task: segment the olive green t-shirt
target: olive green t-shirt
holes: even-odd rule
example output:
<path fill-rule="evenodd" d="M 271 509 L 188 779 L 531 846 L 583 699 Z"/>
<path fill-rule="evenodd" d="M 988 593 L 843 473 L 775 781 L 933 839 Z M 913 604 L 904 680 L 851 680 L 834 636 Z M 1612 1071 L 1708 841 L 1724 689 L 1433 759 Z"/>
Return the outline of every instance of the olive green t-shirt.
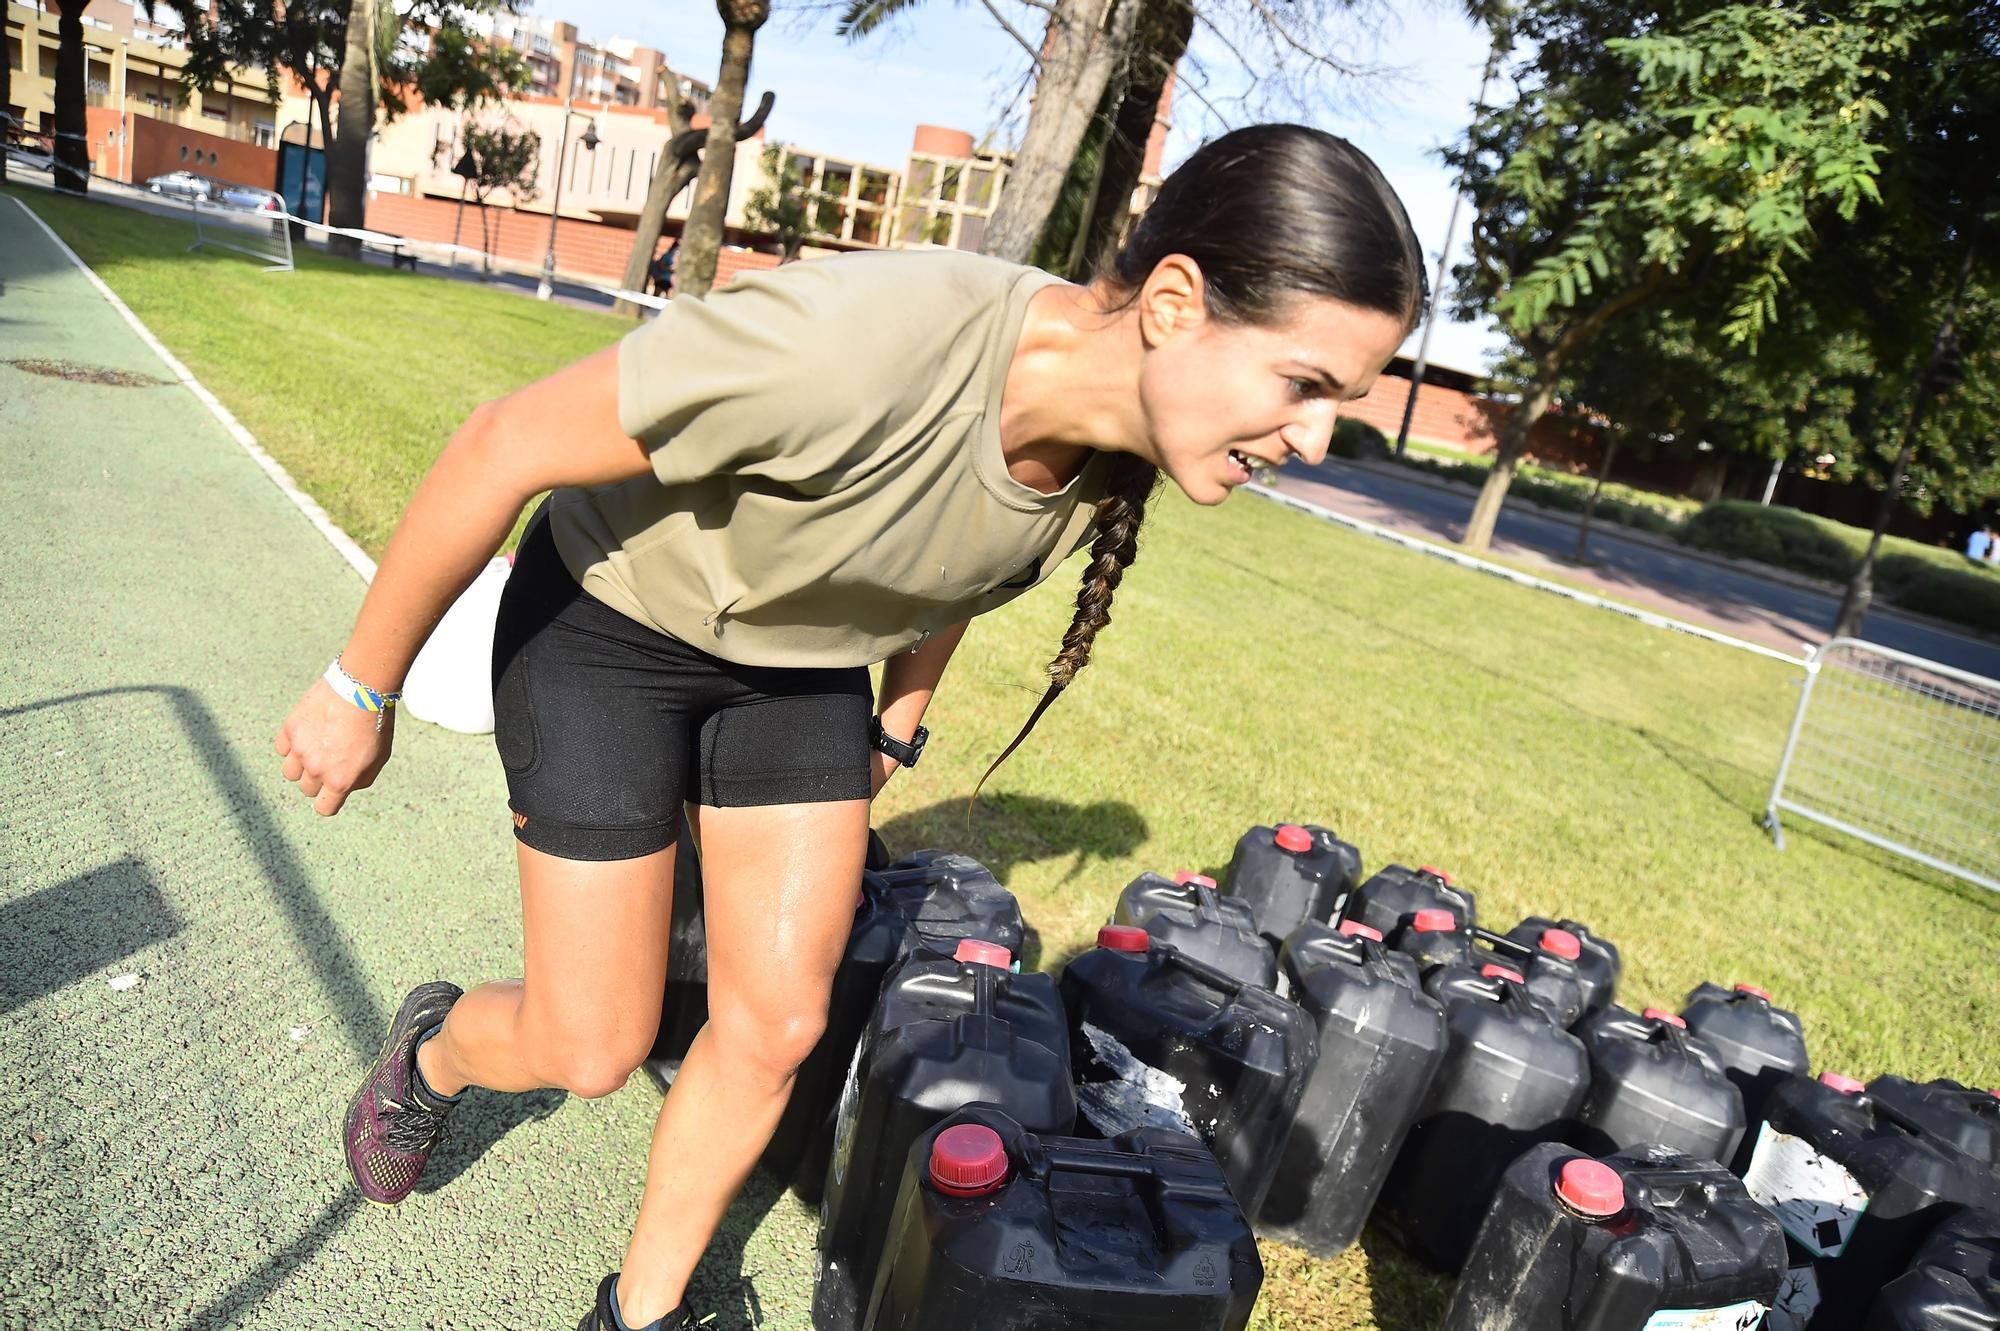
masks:
<path fill-rule="evenodd" d="M 745 276 L 703 301 L 678 299 L 618 347 L 621 427 L 648 448 L 654 474 L 607 486 L 557 491 L 550 512 L 553 537 L 572 576 L 606 605 L 714 655 L 744 665 L 800 667 L 866 666 L 919 644 L 930 634 L 1006 603 L 1046 577 L 1089 538 L 1106 466 L 1099 454 L 1061 491 L 1047 496 L 1009 477 L 998 436 L 1001 398 L 1029 298 L 1058 279 L 1034 269 L 961 252 L 857 252 Z"/>

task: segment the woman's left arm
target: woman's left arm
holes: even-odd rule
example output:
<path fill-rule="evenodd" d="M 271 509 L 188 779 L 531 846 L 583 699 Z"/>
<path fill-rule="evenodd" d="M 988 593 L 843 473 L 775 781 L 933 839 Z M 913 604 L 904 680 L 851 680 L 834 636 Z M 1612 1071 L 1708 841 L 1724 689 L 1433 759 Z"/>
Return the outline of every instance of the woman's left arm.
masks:
<path fill-rule="evenodd" d="M 877 708 L 885 733 L 906 742 L 913 737 L 948 662 L 968 626 L 963 622 L 933 634 L 915 649 L 895 655 L 884 662 Z M 900 764 L 884 753 L 873 753 L 872 793 L 877 795 Z"/>

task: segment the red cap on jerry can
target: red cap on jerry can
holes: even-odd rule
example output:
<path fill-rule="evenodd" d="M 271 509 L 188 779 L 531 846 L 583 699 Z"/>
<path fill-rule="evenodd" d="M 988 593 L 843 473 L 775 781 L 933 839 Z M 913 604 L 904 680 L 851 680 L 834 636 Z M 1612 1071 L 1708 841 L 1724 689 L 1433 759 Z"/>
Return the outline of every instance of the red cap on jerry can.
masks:
<path fill-rule="evenodd" d="M 1487 964 L 1481 969 L 1480 974 L 1482 978 L 1501 978 L 1517 984 L 1525 984 L 1524 976 L 1516 971 L 1497 964 Z"/>
<path fill-rule="evenodd" d="M 1669 1011 L 1654 1007 L 1647 1007 L 1642 1014 L 1643 1018 L 1662 1022 L 1683 1029 L 1688 1028 L 1685 1019 Z"/>
<path fill-rule="evenodd" d="M 1343 920 L 1338 927 L 1338 931 L 1342 936 L 1353 937 L 1358 935 L 1379 942 L 1383 941 L 1383 934 L 1375 928 L 1357 920 Z"/>
<path fill-rule="evenodd" d="M 1865 1085 L 1862 1081 L 1842 1074 L 1827 1072 L 1817 1077 L 1820 1083 L 1843 1094 L 1859 1094 L 1865 1090 Z"/>
<path fill-rule="evenodd" d="M 1603 1218 L 1615 1215 L 1625 1208 L 1625 1200 L 1622 1176 L 1616 1170 L 1598 1161 L 1580 1158 L 1568 1161 L 1561 1169 L 1555 1191 L 1561 1201 L 1579 1214 L 1595 1218 Z"/>
<path fill-rule="evenodd" d="M 1291 824 L 1281 824 L 1275 828 L 1274 839 L 1279 848 L 1294 854 L 1304 854 L 1312 848 L 1312 836 L 1303 826 Z"/>
<path fill-rule="evenodd" d="M 1538 942 L 1541 949 L 1559 957 L 1572 961 L 1580 958 L 1581 952 L 1580 939 L 1572 932 L 1559 928 L 1551 928 L 1543 931 Z"/>
<path fill-rule="evenodd" d="M 993 1129 L 979 1124 L 959 1124 L 945 1130 L 934 1139 L 929 1168 L 931 1181 L 939 1190 L 955 1196 L 977 1196 L 996 1191 L 1008 1177 L 1008 1163 L 1002 1139 Z"/>
<path fill-rule="evenodd" d="M 1733 986 L 1735 991 L 1753 996 L 1768 1002 L 1772 1001 L 1772 995 L 1763 988 L 1745 983 L 1739 983 Z"/>
<path fill-rule="evenodd" d="M 1136 926 L 1122 925 L 1107 925 L 1100 928 L 1097 935 L 1097 946 L 1127 953 L 1146 953 L 1150 947 L 1150 938 L 1145 929 Z"/>
<path fill-rule="evenodd" d="M 1213 889 L 1217 887 L 1217 881 L 1209 876 L 1189 871 L 1180 871 L 1173 875 L 1173 881 L 1179 885 L 1193 885 Z"/>
<path fill-rule="evenodd" d="M 958 942 L 954 955 L 956 961 L 990 965 L 1004 970 L 1011 968 L 1012 954 L 1007 948 L 984 940 L 965 938 Z"/>
<path fill-rule="evenodd" d="M 1420 865 L 1419 872 L 1435 877 L 1450 886 L 1453 882 L 1452 876 L 1443 870 L 1430 865 Z"/>
<path fill-rule="evenodd" d="M 1457 918 L 1450 910 L 1439 908 L 1426 908 L 1416 911 L 1412 926 L 1416 932 L 1451 932 L 1457 928 Z"/>

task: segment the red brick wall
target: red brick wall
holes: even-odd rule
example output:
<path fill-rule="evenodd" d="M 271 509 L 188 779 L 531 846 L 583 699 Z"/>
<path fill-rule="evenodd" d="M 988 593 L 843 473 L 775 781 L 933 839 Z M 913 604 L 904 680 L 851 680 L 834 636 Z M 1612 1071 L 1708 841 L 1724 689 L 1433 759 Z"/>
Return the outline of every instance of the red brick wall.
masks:
<path fill-rule="evenodd" d="M 613 286 L 620 283 L 633 240 L 632 230 L 565 216 L 557 222 L 556 271 Z M 486 208 L 486 240 L 481 239 L 481 209 L 475 204 L 466 204 L 458 243 L 476 249 L 486 244 L 497 258 L 537 270 L 546 254 L 549 235 L 549 215 L 498 207 Z M 428 196 L 379 194 L 369 196 L 366 215 L 368 228 L 423 241 L 450 243 L 459 207 L 458 202 Z M 742 270 L 774 267 L 778 256 L 726 247 L 718 257 L 716 285 L 724 285 Z M 671 233 L 659 242 L 662 249 L 672 237 Z"/>
<path fill-rule="evenodd" d="M 127 180 L 138 185 L 150 177 L 183 169 L 231 183 L 266 189 L 276 189 L 277 151 L 134 113 L 127 117 L 132 138 L 127 150 Z M 89 108 L 87 113 L 92 152 L 100 174 L 115 175 L 119 159 L 116 146 L 105 144 L 106 136 L 116 127 L 117 115 L 113 108 Z M 211 165 L 208 158 L 212 151 L 217 161 Z M 188 149 L 185 161 L 181 155 L 181 148 Z"/>
<path fill-rule="evenodd" d="M 1420 387 L 1410 429 L 1411 437 L 1481 455 L 1493 452 L 1512 404 L 1476 396 L 1460 389 L 1427 381 Z M 1553 411 L 1537 422 L 1530 434 L 1527 457 L 1538 464 L 1575 470 L 1593 470 L 1602 456 L 1595 428 L 1566 419 Z M 1399 429 L 1409 394 L 1409 378 L 1385 371 L 1367 398 L 1345 405 L 1344 414 L 1376 426 L 1393 440 Z"/>

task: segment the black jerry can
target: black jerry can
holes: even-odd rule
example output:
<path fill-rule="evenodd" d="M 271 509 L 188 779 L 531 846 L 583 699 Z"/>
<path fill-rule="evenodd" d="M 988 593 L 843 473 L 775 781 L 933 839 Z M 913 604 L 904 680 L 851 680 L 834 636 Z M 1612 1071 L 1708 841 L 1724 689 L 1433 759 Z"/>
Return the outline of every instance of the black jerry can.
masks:
<path fill-rule="evenodd" d="M 1436 1270 L 1454 1274 L 1466 1260 L 1480 1221 L 1507 1165 L 1530 1146 L 1558 1139 L 1573 1118 L 1588 1088 L 1588 1061 L 1579 1039 L 1555 1026 L 1516 980 L 1490 964 L 1483 973 L 1457 966 L 1438 969 L 1425 980 L 1425 989 L 1445 1007 L 1448 1050 L 1383 1187 L 1374 1216 L 1409 1253 Z"/>
<path fill-rule="evenodd" d="M 1785 1274 L 1784 1236 L 1768 1212 L 1748 1196 L 1741 1181 L 1719 1165 L 1660 1147 L 1647 1147 L 1597 1160 L 1557 1143 L 1531 1147 L 1506 1169 L 1449 1305 L 1443 1331 L 1749 1331 L 1759 1325 Z"/>
<path fill-rule="evenodd" d="M 1314 1020 L 1320 1055 L 1302 1096 L 1275 1180 L 1257 1219 L 1260 1234 L 1295 1244 L 1320 1257 L 1330 1257 L 1355 1243 L 1446 1050 L 1444 1009 L 1419 987 L 1415 966 L 1407 956 L 1388 950 L 1367 926 L 1348 920 L 1337 928 L 1309 922 L 1288 938 L 1282 959 L 1293 1000 Z"/>
<path fill-rule="evenodd" d="M 1705 1040 L 1720 1056 L 1726 1073 L 1742 1092 L 1747 1129 L 1734 1159 L 1726 1163 L 1740 1176 L 1747 1166 L 1766 1101 L 1775 1087 L 1790 1077 L 1808 1072 L 1807 1049 L 1800 1020 L 1793 1012 L 1775 1006 L 1769 993 L 1755 986 L 1739 983 L 1729 990 L 1705 981 L 1689 993 L 1680 1014 L 1690 1032 Z"/>
<path fill-rule="evenodd" d="M 1253 827 L 1238 840 L 1225 880 L 1224 894 L 1249 904 L 1258 930 L 1275 950 L 1298 926 L 1308 920 L 1329 921 L 1338 915 L 1361 874 L 1360 851 L 1322 826 L 1287 824 Z"/>
<path fill-rule="evenodd" d="M 1103 1142 L 1031 1134 L 990 1106 L 973 1104 L 920 1137 L 909 1157 L 890 1223 L 890 1239 L 862 1325 L 871 1331 L 1243 1331 L 1247 1327 L 1264 1274 L 1254 1238 L 1216 1159 L 1197 1142 L 1170 1130 L 1145 1127 Z"/>
<path fill-rule="evenodd" d="M 1652 1007 L 1638 1015 L 1616 1005 L 1584 1018 L 1573 1031 L 1584 1043 L 1591 1065 L 1591 1086 L 1580 1111 L 1571 1143 L 1595 1156 L 1654 1143 L 1725 1166 L 1734 1156 L 1746 1128 L 1741 1093 L 1724 1073 L 1718 1053 L 1687 1031 L 1680 1016 Z"/>
<path fill-rule="evenodd" d="M 1928 1233 L 1958 1205 L 2000 1210 L 2000 1179 L 1888 1103 L 1876 1100 L 1858 1080 L 1828 1073 L 1816 1079 L 1795 1075 L 1779 1085 L 1768 1099 L 1744 1180 L 1752 1196 L 1771 1209 L 1791 1241 L 1792 1267 L 1769 1320 L 1772 1331 L 1857 1331 L 1877 1291 L 1906 1268 Z"/>
<path fill-rule="evenodd" d="M 1096 948 L 1069 962 L 1058 987 L 1070 1024 L 1070 1045 L 1081 1123 L 1105 1138 L 1147 1124 L 1171 1128 L 1197 1137 L 1215 1153 L 1245 1214 L 1255 1215 L 1276 1174 L 1299 1101 L 1317 1057 L 1316 1031 L 1307 1013 L 1291 1002 L 1151 940 L 1142 929 L 1105 925 Z"/>
<path fill-rule="evenodd" d="M 1189 873 L 1171 878 L 1151 872 L 1141 875 L 1122 891 L 1110 923 L 1144 928 L 1151 937 L 1245 981 L 1275 990 L 1279 974 L 1272 944 L 1257 932 L 1255 917 L 1246 900 L 1220 895 L 1211 879 Z"/>
<path fill-rule="evenodd" d="M 876 1014 L 861 1038 L 837 1114 L 833 1149 L 820 1215 L 812 1322 L 819 1331 L 849 1331 L 858 1326 L 882 1256 L 890 1216 L 911 1147 L 920 1135 L 968 1102 L 993 1104 L 1030 1132 L 1070 1135 L 1077 1112 L 1069 1074 L 1067 1031 L 1053 977 L 1040 973 L 1014 974 L 1006 950 L 975 940 L 963 940 L 954 959 L 918 952 L 899 965 L 886 980 Z"/>

